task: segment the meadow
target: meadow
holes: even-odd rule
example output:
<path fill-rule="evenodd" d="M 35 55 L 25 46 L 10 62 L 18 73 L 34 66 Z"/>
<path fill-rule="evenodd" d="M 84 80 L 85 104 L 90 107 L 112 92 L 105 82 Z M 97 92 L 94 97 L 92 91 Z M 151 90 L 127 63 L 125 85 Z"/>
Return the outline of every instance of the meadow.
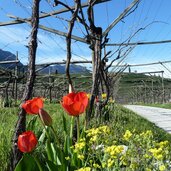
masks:
<path fill-rule="evenodd" d="M 136 154 L 137 148 L 144 146 L 143 148 L 158 148 L 153 145 L 149 145 L 149 147 L 147 142 L 151 143 L 154 142 L 168 142 L 167 150 L 170 151 L 171 135 L 167 133 L 153 124 L 142 118 L 138 116 L 134 113 L 125 108 L 120 105 L 113 103 L 111 103 L 106 110 L 109 112 L 109 116 L 108 121 L 103 118 L 100 121 L 96 119 L 92 119 L 87 129 L 92 131 L 92 129 L 96 132 L 100 127 L 107 126 L 111 130 L 110 134 L 101 136 L 109 141 L 103 142 L 99 141 L 100 145 L 107 143 L 108 146 L 112 146 L 112 142 L 116 145 L 123 144 L 128 147 L 128 153 L 133 160 L 137 156 L 142 157 L 141 154 Z M 14 129 L 17 120 L 17 116 L 18 108 L 0 108 L 0 170 L 4 171 L 9 169 L 8 168 L 10 161 L 11 142 Z M 63 114 L 66 119 L 66 129 L 70 130 L 70 116 L 67 115 L 62 108 L 61 105 L 56 103 L 50 104 L 46 101 L 44 109 L 51 115 L 53 122 L 53 127 L 55 131 L 58 142 L 62 148 L 62 146 L 64 143 L 64 128 L 62 123 L 63 121 Z M 144 163 L 148 159 L 145 159 L 136 165 L 135 162 L 128 161 L 126 157 L 123 160 L 119 159 L 120 163 L 114 165 L 114 164 L 109 156 L 102 162 L 100 162 L 93 158 L 98 164 L 96 166 L 95 163 L 91 167 L 95 170 L 105 170 L 104 168 L 108 168 L 108 170 L 112 170 L 113 167 L 118 170 L 122 169 L 127 168 L 126 170 L 135 170 L 140 167 L 140 163 Z M 45 150 L 44 139 L 43 127 L 37 116 L 31 115 L 27 115 L 27 130 L 34 130 L 35 133 L 39 140 L 39 145 L 33 153 L 36 156 L 40 156 L 40 154 L 45 154 Z M 166 158 L 165 154 L 161 154 L 165 157 L 162 159 L 162 163 L 157 167 L 163 166 L 168 168 L 170 163 L 166 165 Z M 84 113 L 81 117 L 81 122 L 80 124 L 82 131 L 84 126 Z M 167 155 L 167 162 L 170 162 L 170 157 L 171 156 Z M 87 168 L 90 167 L 91 163 L 87 161 Z M 142 170 L 147 170 L 148 163 Z M 101 167 L 105 162 L 108 166 Z M 143 137 L 146 135 L 147 136 L 147 140 Z M 140 144 L 143 140 L 145 144 Z M 132 150 L 132 154 L 129 154 L 130 150 Z M 39 158 L 40 162 L 44 158 Z M 136 144 L 137 145 L 141 146 L 136 148 Z M 155 162 L 157 161 L 154 155 Z M 134 150 L 132 149 L 135 145 Z M 149 159 L 148 162 L 151 160 L 153 159 Z M 118 155 L 117 157 L 122 157 Z M 84 167 L 86 170 L 86 165 Z M 94 129 L 98 129 L 96 131 Z M 148 131 L 152 131 L 149 133 Z M 81 159 L 83 163 L 83 159 Z M 125 167 L 123 161 L 126 166 Z M 150 166 L 151 168 L 154 166 Z M 131 145 L 129 144 L 134 143 Z M 141 152 L 144 153 L 144 151 Z"/>

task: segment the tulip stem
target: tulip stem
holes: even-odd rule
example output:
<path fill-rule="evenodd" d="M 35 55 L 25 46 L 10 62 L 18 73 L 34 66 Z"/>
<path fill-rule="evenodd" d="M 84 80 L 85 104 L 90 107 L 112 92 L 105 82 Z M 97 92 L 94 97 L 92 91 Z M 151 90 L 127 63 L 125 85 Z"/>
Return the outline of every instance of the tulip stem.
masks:
<path fill-rule="evenodd" d="M 43 171 L 42 167 L 38 159 L 34 156 L 35 157 L 33 157 L 39 169 L 39 171 Z"/>
<path fill-rule="evenodd" d="M 73 130 L 74 122 L 74 118 L 75 117 L 71 116 L 71 121 L 70 132 L 70 136 L 71 140 L 73 136 Z"/>
<path fill-rule="evenodd" d="M 38 115 L 40 120 L 45 130 L 45 132 L 47 136 L 47 137 L 50 141 L 50 137 L 48 132 L 46 126 L 42 120 L 39 114 Z"/>
<path fill-rule="evenodd" d="M 76 116 L 77 129 L 77 143 L 79 139 L 80 130 L 79 117 L 80 116 Z"/>

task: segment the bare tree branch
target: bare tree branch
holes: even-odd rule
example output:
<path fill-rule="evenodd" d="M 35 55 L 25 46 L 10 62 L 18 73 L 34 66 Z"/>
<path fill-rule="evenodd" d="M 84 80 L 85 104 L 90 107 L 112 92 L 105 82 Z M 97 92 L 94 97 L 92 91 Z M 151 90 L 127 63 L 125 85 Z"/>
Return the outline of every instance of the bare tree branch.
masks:
<path fill-rule="evenodd" d="M 67 47 L 67 54 L 66 69 L 66 75 L 68 79 L 69 85 L 71 89 L 71 91 L 73 91 L 73 87 L 72 82 L 70 75 L 70 70 L 69 72 L 70 67 L 70 63 L 72 55 L 71 52 L 71 38 L 72 32 L 74 25 L 75 22 L 78 14 L 78 12 L 80 5 L 80 0 L 75 0 L 75 10 L 73 14 L 72 13 L 72 18 L 70 22 L 68 31 L 66 39 Z"/>

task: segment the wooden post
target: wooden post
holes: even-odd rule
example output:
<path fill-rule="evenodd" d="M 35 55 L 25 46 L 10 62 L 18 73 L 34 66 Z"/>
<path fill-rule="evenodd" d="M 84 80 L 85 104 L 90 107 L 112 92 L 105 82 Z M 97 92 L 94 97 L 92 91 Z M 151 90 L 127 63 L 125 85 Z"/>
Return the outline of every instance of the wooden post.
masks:
<path fill-rule="evenodd" d="M 153 79 L 151 79 L 152 92 L 152 103 L 154 104 L 155 103 L 154 100 L 154 86 Z"/>
<path fill-rule="evenodd" d="M 16 62 L 15 69 L 15 76 L 14 89 L 15 93 L 14 93 L 15 107 L 17 104 L 17 88 L 18 74 L 18 66 Z M 16 61 L 18 61 L 18 50 L 16 53 Z"/>
<path fill-rule="evenodd" d="M 164 71 L 162 71 L 162 103 L 165 103 L 165 94 L 164 81 L 163 75 Z"/>
<path fill-rule="evenodd" d="M 52 85 L 51 72 L 51 68 L 49 66 L 49 95 L 50 103 L 52 103 L 52 86 L 51 83 Z"/>
<path fill-rule="evenodd" d="M 36 58 L 37 42 L 37 37 L 39 18 L 39 4 L 40 0 L 33 0 L 32 17 L 31 26 L 32 24 L 32 29 L 30 37 L 29 46 L 29 67 L 26 85 L 25 84 L 25 89 L 24 91 L 22 100 L 23 102 L 31 98 L 33 88 L 35 79 L 35 62 Z M 13 136 L 12 145 L 11 162 L 10 167 L 10 171 L 14 171 L 17 164 L 20 160 L 22 158 L 23 154 L 18 148 L 17 144 L 18 138 L 18 136 L 26 130 L 26 113 L 24 109 L 22 108 L 21 108 L 18 115 L 18 119 L 16 124 L 15 131 Z"/>

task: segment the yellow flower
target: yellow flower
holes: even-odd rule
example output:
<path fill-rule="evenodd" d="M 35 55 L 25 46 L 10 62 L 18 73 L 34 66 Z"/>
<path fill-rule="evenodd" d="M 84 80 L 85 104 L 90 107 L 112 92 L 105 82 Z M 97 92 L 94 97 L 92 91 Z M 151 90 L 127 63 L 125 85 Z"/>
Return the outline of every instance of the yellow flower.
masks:
<path fill-rule="evenodd" d="M 109 154 L 111 156 L 109 157 L 116 158 L 117 158 L 117 157 L 120 153 L 121 155 L 124 149 L 125 148 L 121 145 L 117 146 L 113 145 L 112 146 L 106 147 L 104 151 L 104 152 Z"/>
<path fill-rule="evenodd" d="M 84 155 L 82 155 L 78 154 L 78 158 L 81 160 L 85 159 L 84 158 Z"/>
<path fill-rule="evenodd" d="M 103 162 L 102 164 L 102 168 L 106 168 L 106 162 Z"/>
<path fill-rule="evenodd" d="M 168 145 L 169 143 L 167 140 L 165 141 L 161 141 L 159 144 L 160 147 L 162 148 Z"/>
<path fill-rule="evenodd" d="M 89 167 L 84 167 L 82 168 L 81 168 L 75 171 L 91 171 L 91 168 Z"/>
<path fill-rule="evenodd" d="M 163 165 L 160 165 L 159 167 L 159 171 L 165 171 L 166 169 L 167 168 Z"/>
<path fill-rule="evenodd" d="M 110 128 L 107 126 L 102 126 L 98 128 L 99 131 L 103 133 L 109 133 L 110 132 Z"/>
<path fill-rule="evenodd" d="M 164 159 L 163 158 L 163 154 L 162 156 L 163 149 L 161 148 L 156 149 L 158 148 L 152 148 L 154 149 L 149 149 L 149 153 L 150 151 L 154 157 L 158 160 Z"/>
<path fill-rule="evenodd" d="M 105 99 L 107 96 L 107 94 L 105 93 L 102 94 L 102 99 Z"/>
<path fill-rule="evenodd" d="M 136 168 L 137 170 L 137 163 L 131 163 L 130 166 L 130 168 L 135 170 Z"/>
<path fill-rule="evenodd" d="M 147 154 L 144 154 L 144 158 L 149 159 L 147 158 L 151 158 L 152 157 Z"/>
<path fill-rule="evenodd" d="M 145 171 L 153 171 L 149 168 L 146 168 Z"/>
<path fill-rule="evenodd" d="M 84 148 L 86 144 L 85 142 L 80 142 L 76 143 L 74 147 L 75 147 L 74 152 L 77 153 L 78 152 Z"/>
<path fill-rule="evenodd" d="M 123 137 L 124 137 L 125 140 L 128 141 L 132 135 L 132 133 L 128 130 L 126 130 L 126 131 Z"/>
<path fill-rule="evenodd" d="M 163 155 L 161 154 L 154 156 L 155 158 L 159 160 L 163 159 Z"/>
<path fill-rule="evenodd" d="M 91 95 L 92 94 L 88 93 L 87 94 L 88 99 L 90 99 Z"/>
<path fill-rule="evenodd" d="M 112 167 L 112 166 L 114 162 L 114 160 L 110 159 L 109 158 L 107 162 L 107 166 L 108 168 Z"/>
<path fill-rule="evenodd" d="M 69 156 L 64 158 L 67 160 L 70 160 L 70 157 Z"/>
<path fill-rule="evenodd" d="M 90 138 L 90 143 L 96 142 L 97 139 L 97 135 L 93 136 Z"/>
<path fill-rule="evenodd" d="M 94 168 L 99 168 L 100 169 L 101 168 L 100 165 L 99 165 L 95 163 L 93 165 Z"/>

